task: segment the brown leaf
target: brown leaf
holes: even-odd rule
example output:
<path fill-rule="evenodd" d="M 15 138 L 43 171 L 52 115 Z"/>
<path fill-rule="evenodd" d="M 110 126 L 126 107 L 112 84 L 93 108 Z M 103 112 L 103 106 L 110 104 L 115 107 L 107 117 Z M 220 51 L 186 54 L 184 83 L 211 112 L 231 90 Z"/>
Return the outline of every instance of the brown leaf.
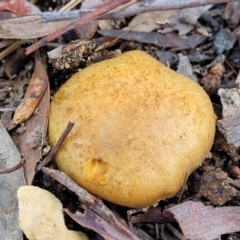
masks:
<path fill-rule="evenodd" d="M 128 235 L 123 232 L 119 231 L 112 226 L 111 223 L 103 219 L 90 209 L 86 209 L 84 213 L 79 212 L 73 213 L 75 214 L 71 213 L 68 209 L 65 209 L 65 212 L 75 221 L 80 224 L 80 225 L 93 230 L 102 236 L 105 240 L 110 240 L 115 239 L 113 240 L 131 239 L 131 236 Z M 139 238 L 134 238 L 137 239 Z"/>
<path fill-rule="evenodd" d="M 130 222 L 134 223 L 133 224 L 141 222 L 155 222 L 163 224 L 164 223 L 175 222 L 174 219 L 168 217 L 163 215 L 162 209 L 158 207 L 156 208 L 151 208 L 146 211 L 146 212 L 132 216 L 130 219 Z"/>
<path fill-rule="evenodd" d="M 236 232 L 240 231 L 240 227 L 239 223 L 240 219 L 240 207 L 222 207 L 214 208 L 211 206 L 205 206 L 199 202 L 188 201 L 183 203 L 182 203 L 168 209 L 168 211 L 173 214 L 175 219 L 177 220 L 184 235 L 187 239 L 202 240 L 206 240 L 219 238 L 223 234 L 229 233 Z"/>
<path fill-rule="evenodd" d="M 133 31 L 129 32 L 121 30 L 99 30 L 98 32 L 104 36 L 119 38 L 126 40 L 152 44 L 156 46 L 159 46 L 165 48 L 177 48 L 178 50 L 185 49 L 193 49 L 200 44 L 207 38 L 206 36 L 198 35 L 193 35 L 186 37 L 172 36 L 162 35 L 157 33 L 151 32 L 152 33 L 140 32 L 135 32 Z"/>
<path fill-rule="evenodd" d="M 35 68 L 35 70 L 32 76 L 30 83 L 26 92 L 25 97 L 23 101 L 18 107 L 15 112 L 14 116 L 8 127 L 8 130 L 11 130 L 17 126 L 17 125 L 26 121 L 30 118 L 36 109 L 40 101 L 48 86 L 48 77 L 45 69 L 42 63 L 38 52 L 36 55 Z"/>
<path fill-rule="evenodd" d="M 21 154 L 26 159 L 26 163 L 24 166 L 24 171 L 26 182 L 30 186 L 35 175 L 35 170 L 37 162 L 41 161 L 42 155 L 42 150 L 44 143 L 46 135 L 48 123 L 48 114 L 50 102 L 50 91 L 48 87 L 43 96 L 39 104 L 38 109 L 38 113 L 33 115 L 26 123 L 26 130 L 24 133 L 16 135 L 19 150 Z"/>

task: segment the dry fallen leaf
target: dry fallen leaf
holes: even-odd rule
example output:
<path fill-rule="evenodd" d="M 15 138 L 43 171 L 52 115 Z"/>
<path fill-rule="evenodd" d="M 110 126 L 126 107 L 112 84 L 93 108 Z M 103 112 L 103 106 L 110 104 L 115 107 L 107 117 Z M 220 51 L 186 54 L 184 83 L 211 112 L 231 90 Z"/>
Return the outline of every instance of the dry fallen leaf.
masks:
<path fill-rule="evenodd" d="M 41 61 L 41 60 L 40 56 L 38 52 L 36 52 L 35 63 L 35 70 L 27 90 L 23 101 L 18 107 L 15 112 L 14 116 L 8 127 L 8 130 L 11 130 L 17 126 L 17 125 L 26 121 L 30 118 L 36 109 L 38 105 L 48 86 L 48 77 L 45 69 Z"/>
<path fill-rule="evenodd" d="M 134 224 L 142 222 L 151 222 L 158 223 L 162 224 L 171 222 L 175 222 L 175 221 L 172 216 L 165 216 L 162 209 L 159 207 L 151 207 L 145 212 L 135 215 L 131 216 L 130 221 L 130 222 Z"/>
<path fill-rule="evenodd" d="M 23 172 L 22 168 L 21 168 L 11 173 L 5 174 L 0 174 L 0 232 L 0 236 L 1 240 L 17 239 L 18 240 L 22 239 L 22 234 L 20 229 L 18 225 L 17 216 L 18 216 L 17 201 L 16 197 L 18 188 L 21 186 L 25 185 L 25 181 L 23 176 Z M 7 132 L 0 122 L 0 169 L 7 169 L 14 166 L 20 162 L 21 158 L 18 151 L 15 146 Z"/>
<path fill-rule="evenodd" d="M 25 187 L 20 187 L 17 193 L 18 197 L 19 207 L 19 224 L 28 239 L 29 240 L 46 240 L 50 239 L 65 240 L 69 239 L 74 240 L 87 240 L 88 238 L 84 233 L 75 231 L 68 230 L 64 222 L 63 212 L 63 208 L 61 202 L 51 193 L 45 190 L 38 187 L 32 186 L 23 186 Z"/>
<path fill-rule="evenodd" d="M 215 208 L 211 206 L 205 206 L 200 202 L 186 201 L 186 202 L 176 205 L 166 211 L 172 213 L 179 224 L 185 238 L 193 240 L 203 240 L 218 239 L 223 234 L 235 232 L 240 232 L 240 227 L 239 223 L 240 219 L 240 207 L 219 207 Z"/>
<path fill-rule="evenodd" d="M 113 37 L 137 42 L 153 44 L 153 45 L 165 48 L 177 48 L 178 50 L 187 49 L 193 49 L 200 44 L 207 38 L 206 36 L 198 35 L 198 34 L 185 37 L 176 36 L 176 35 L 172 36 L 164 35 L 152 32 L 151 33 L 130 31 L 131 32 L 129 32 L 121 30 L 101 30 L 97 31 L 104 36 Z"/>
<path fill-rule="evenodd" d="M 156 29 L 159 29 L 159 32 L 162 33 L 172 32 L 176 30 L 179 32 L 179 35 L 184 35 L 188 33 L 193 29 L 195 25 L 200 25 L 197 20 L 204 13 L 211 8 L 211 4 L 210 5 L 192 8 L 185 8 L 181 10 L 173 10 L 157 11 L 142 13 L 133 18 L 126 29 L 130 29 L 133 31 L 146 32 L 150 32 Z"/>
<path fill-rule="evenodd" d="M 45 146 L 45 141 L 48 123 L 48 116 L 50 101 L 50 90 L 48 85 L 48 87 L 39 103 L 38 108 L 38 113 L 33 115 L 26 123 L 25 126 L 26 130 L 22 133 L 14 136 L 19 150 L 22 156 L 26 159 L 26 163 L 24 166 L 24 173 L 27 185 L 31 185 L 35 174 L 35 170 L 37 163 L 41 160 L 43 147 Z"/>
<path fill-rule="evenodd" d="M 4 20 L 0 21 L 0 38 L 9 39 L 26 39 L 37 38 L 45 36 L 62 27 L 65 26 L 74 21 L 75 20 L 61 20 L 53 22 L 42 22 L 42 19 L 40 15 L 33 15 L 31 16 L 21 17 L 9 19 Z"/>
<path fill-rule="evenodd" d="M 165 11 L 156 11 L 143 13 L 139 14 L 132 19 L 125 30 L 128 30 L 142 32 L 150 32 L 156 29 L 160 28 L 161 25 L 172 25 L 172 23 L 170 21 L 170 17 L 176 15 L 180 11 L 178 10 L 167 10 Z"/>

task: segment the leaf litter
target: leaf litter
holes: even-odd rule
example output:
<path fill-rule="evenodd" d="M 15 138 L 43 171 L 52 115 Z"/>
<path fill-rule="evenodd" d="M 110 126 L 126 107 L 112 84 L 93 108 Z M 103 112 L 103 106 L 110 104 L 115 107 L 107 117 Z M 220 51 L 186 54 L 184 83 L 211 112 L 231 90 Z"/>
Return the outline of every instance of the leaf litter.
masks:
<path fill-rule="evenodd" d="M 236 39 L 230 40 L 237 36 L 239 18 L 238 13 L 238 4 L 231 2 L 225 5 L 198 7 L 196 11 L 192 8 L 187 10 L 175 10 L 171 12 L 164 12 L 159 20 L 158 8 L 156 12 L 146 13 L 144 23 L 144 14 L 135 16 L 140 19 L 132 25 L 120 20 L 118 27 L 115 22 L 107 22 L 112 27 L 104 27 L 96 34 L 103 36 L 102 41 L 115 42 L 109 46 L 118 47 L 120 51 L 129 50 L 138 48 L 147 51 L 174 69 L 179 68 L 180 72 L 193 78 L 197 78 L 213 98 L 213 104 L 219 112 L 218 117 L 218 127 L 223 135 L 218 132 L 216 138 L 220 139 L 222 144 L 219 148 L 215 142 L 211 153 L 201 167 L 191 176 L 185 188 L 182 203 L 178 204 L 175 198 L 164 201 L 156 208 L 150 208 L 144 213 L 133 215 L 130 220 L 134 225 L 133 229 L 145 229 L 140 233 L 131 233 L 127 225 L 119 218 L 120 222 L 110 222 L 101 214 L 113 213 L 112 208 L 103 207 L 102 202 L 92 196 L 97 205 L 89 205 L 85 202 L 87 194 L 81 199 L 82 205 L 74 211 L 66 204 L 65 211 L 81 225 L 94 230 L 107 239 L 116 239 L 111 234 L 118 234 L 121 238 L 123 234 L 134 234 L 141 239 L 150 239 L 159 236 L 159 230 L 163 239 L 167 239 L 166 231 L 159 228 L 157 224 L 178 223 L 180 227 L 173 230 L 175 236 L 179 236 L 183 239 L 208 239 L 220 238 L 220 235 L 240 231 L 237 225 L 239 219 L 235 218 L 235 214 L 239 211 L 237 202 L 239 197 L 239 149 L 238 92 L 238 88 L 234 66 L 238 61 L 236 45 Z M 48 168 L 43 168 L 44 184 L 39 178 L 41 173 L 35 176 L 35 167 L 42 158 L 42 151 L 47 143 L 45 142 L 48 110 L 50 99 L 49 87 L 45 92 L 30 118 L 15 131 L 12 137 L 17 140 L 20 151 L 29 162 L 24 165 L 25 175 L 28 184 L 36 183 L 42 187 L 54 185 L 53 191 L 64 202 L 67 197 L 61 197 L 64 185 L 78 195 L 80 190 L 78 186 L 73 187 L 70 179 L 66 180 L 62 173 Z M 69 45 L 65 44 L 62 49 L 67 49 L 66 53 L 76 52 L 84 53 L 81 60 L 82 68 L 92 56 L 90 63 L 99 60 L 95 51 L 103 43 L 101 42 L 85 52 L 76 48 L 68 48 Z M 29 28 L 22 29 L 20 38 L 31 38 L 37 30 L 38 37 L 47 35 L 58 27 L 51 28 L 49 32 L 44 32 L 43 28 L 37 27 L 30 22 Z M 2 21 L 1 25 L 10 24 L 8 28 L 12 33 L 0 32 L 1 38 L 15 38 L 19 32 L 19 28 L 14 21 L 24 21 L 24 16 L 12 21 Z M 77 63 L 66 65 L 64 59 L 68 59 L 67 53 L 59 64 L 61 71 L 72 70 L 76 71 Z M 207 65 L 220 53 L 225 53 L 227 60 L 219 64 Z M 103 49 L 99 50 L 100 59 L 111 57 L 110 51 Z M 56 189 L 56 184 L 53 179 L 46 177 L 52 174 L 62 183 L 60 190 Z M 48 28 L 47 23 L 43 23 L 39 16 L 48 16 L 41 13 L 31 19 L 38 19 L 39 23 Z M 9 103 L 0 103 L 9 108 L 14 110 L 14 96 Z M 105 16 L 111 21 L 119 12 L 114 12 Z M 189 197 L 204 202 L 206 206 L 199 202 L 186 201 Z M 67 25 L 72 21 L 70 12 L 70 18 L 61 22 Z M 11 112 L 4 111 L 1 115 L 1 121 L 4 115 L 11 116 Z M 230 54 L 235 62 L 231 65 L 228 61 Z M 120 10 L 120 14 L 129 14 L 127 10 Z M 7 90 L 3 96 L 8 97 L 11 91 Z M 220 101 L 214 99 L 218 92 Z M 189 195 L 189 191 L 195 192 L 195 196 Z M 226 204 L 233 206 L 225 207 L 217 207 Z M 156 0 L 151 7 L 158 6 Z M 89 32 L 82 30 L 78 34 Z M 90 30 L 89 41 L 92 42 Z M 130 9 L 136 10 L 133 4 Z M 99 224 L 92 223 L 96 219 Z M 57 72 L 48 73 L 52 76 Z M 120 207 L 115 206 L 115 211 Z M 58 16 L 54 12 L 52 16 Z M 21 90 L 25 90 L 24 84 Z M 229 29 L 234 30 L 232 34 Z M 178 232 L 181 228 L 182 234 Z M 226 22 L 222 21 L 223 16 Z M 234 14 L 229 14 L 232 10 Z M 120 25 L 125 25 L 123 29 Z M 26 145 L 29 140 L 30 145 Z M 219 31 L 220 27 L 224 29 Z"/>
<path fill-rule="evenodd" d="M 1 240 L 18 239 L 22 239 L 22 234 L 18 222 L 18 211 L 17 192 L 18 188 L 25 185 L 25 181 L 22 168 L 21 168 L 9 173 L 1 174 L 0 175 L 0 226 Z M 4 169 L 8 169 L 14 166 L 20 162 L 21 158 L 19 153 L 17 149 L 9 135 L 3 126 L 0 121 L 0 167 L 1 171 Z"/>

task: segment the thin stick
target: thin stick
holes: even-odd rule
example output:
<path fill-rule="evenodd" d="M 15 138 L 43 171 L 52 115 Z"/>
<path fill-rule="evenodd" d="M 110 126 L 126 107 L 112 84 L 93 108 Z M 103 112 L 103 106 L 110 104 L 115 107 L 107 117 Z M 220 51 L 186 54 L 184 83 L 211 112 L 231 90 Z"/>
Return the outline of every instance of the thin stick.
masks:
<path fill-rule="evenodd" d="M 68 11 L 72 9 L 78 5 L 78 4 L 82 2 L 82 0 L 72 0 L 65 5 L 59 10 L 60 12 L 64 11 Z"/>
<path fill-rule="evenodd" d="M 24 159 L 22 159 L 19 163 L 12 167 L 7 169 L 0 169 L 0 174 L 4 174 L 11 173 L 17 170 L 23 166 L 25 164 L 26 160 Z"/>
<path fill-rule="evenodd" d="M 182 196 L 184 192 L 185 188 L 189 175 L 189 173 L 187 172 L 184 179 L 183 185 L 180 191 L 179 196 L 177 203 L 178 204 L 181 202 Z"/>
<path fill-rule="evenodd" d="M 52 159 L 56 154 L 58 150 L 63 143 L 75 124 L 74 121 L 71 120 L 68 124 L 66 128 L 55 145 L 50 151 L 46 157 L 43 160 L 36 168 L 36 172 L 40 171 L 42 167 L 46 166 Z"/>
<path fill-rule="evenodd" d="M 129 0 L 119 0 L 117 1 L 111 1 L 107 3 L 102 5 L 98 8 L 92 12 L 83 16 L 83 17 L 78 18 L 77 20 L 60 29 L 59 29 L 54 32 L 43 38 L 37 42 L 26 48 L 26 53 L 27 55 L 31 53 L 37 49 L 45 45 L 51 41 L 55 39 L 68 31 L 76 27 L 77 26 L 81 26 L 90 21 L 95 19 L 101 15 L 112 10 L 118 6 L 127 3 L 131 1 Z"/>
<path fill-rule="evenodd" d="M 20 46 L 21 46 L 21 44 L 25 41 L 21 40 L 17 40 L 19 41 L 16 41 L 13 43 L 0 53 L 0 60 L 1 60 L 15 50 Z"/>
<path fill-rule="evenodd" d="M 177 237 L 182 240 L 187 240 L 181 233 L 170 224 L 166 224 L 165 226 Z"/>
<path fill-rule="evenodd" d="M 156 11 L 163 10 L 180 9 L 194 7 L 207 5 L 212 4 L 217 4 L 238 1 L 236 0 L 180 0 L 182 1 L 176 0 L 172 1 L 166 0 L 147 0 L 143 1 L 139 1 L 128 7 L 122 10 L 117 11 L 108 13 L 98 17 L 101 19 L 117 19 L 129 17 L 144 12 Z M 15 21 L 20 21 L 17 19 L 26 19 L 26 21 L 30 22 L 32 17 L 39 21 L 45 22 L 49 22 L 63 20 L 73 20 L 82 16 L 90 13 L 97 8 L 93 9 L 75 10 L 70 11 L 56 12 L 43 12 L 40 14 L 35 14 L 30 17 L 29 15 L 16 18 Z"/>

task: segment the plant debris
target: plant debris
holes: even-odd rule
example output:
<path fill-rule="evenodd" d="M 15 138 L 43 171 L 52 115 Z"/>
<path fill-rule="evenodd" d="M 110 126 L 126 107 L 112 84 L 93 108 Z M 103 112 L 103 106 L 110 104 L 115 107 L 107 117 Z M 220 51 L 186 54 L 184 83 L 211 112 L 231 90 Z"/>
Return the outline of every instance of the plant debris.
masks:
<path fill-rule="evenodd" d="M 236 189 L 229 185 L 228 177 L 227 173 L 223 171 L 220 168 L 208 167 L 207 168 L 203 174 L 198 195 L 203 196 L 209 200 L 211 204 L 216 205 L 222 205 L 231 200 L 237 194 Z"/>
<path fill-rule="evenodd" d="M 189 239 L 200 240 L 219 239 L 222 234 L 240 231 L 239 220 L 240 222 L 240 207 L 222 207 L 214 208 L 211 206 L 205 206 L 200 202 L 187 201 L 177 205 L 168 209 L 167 211 L 173 214 L 174 218 L 176 219 L 179 224 L 185 238 Z"/>
<path fill-rule="evenodd" d="M 14 116 L 8 127 L 8 130 L 12 130 L 14 128 L 19 124 L 24 122 L 29 119 L 36 109 L 38 105 L 48 86 L 48 77 L 42 63 L 38 52 L 36 52 L 35 65 L 35 70 L 25 95 L 25 97 L 23 101 L 18 107 L 15 112 Z"/>
<path fill-rule="evenodd" d="M 240 65 L 239 37 L 240 33 L 240 2 L 231 0 L 184 0 L 180 1 L 158 0 L 148 1 L 124 0 L 120 1 L 86 0 L 47 1 L 3 0 L 0 4 L 0 49 L 0 173 L 1 182 L 0 211 L 0 225 L 1 239 L 37 239 L 50 231 L 49 238 L 74 238 L 82 230 L 85 234 L 85 239 L 141 239 L 146 240 L 161 239 L 195 239 L 199 240 L 220 239 L 239 240 L 240 154 L 240 76 L 238 72 Z M 188 178 L 181 191 L 174 197 L 160 201 L 156 206 L 149 206 L 145 209 L 131 209 L 100 200 L 78 186 L 64 174 L 56 169 L 55 163 L 51 161 L 55 148 L 41 161 L 49 150 L 47 129 L 50 102 L 56 91 L 72 74 L 92 64 L 118 55 L 136 49 L 147 53 L 173 69 L 191 78 L 202 86 L 210 97 L 217 116 L 217 129 L 213 148 L 201 166 Z M 17 192 L 19 188 L 27 193 L 23 205 L 20 199 L 20 214 L 26 223 L 28 212 L 31 226 L 24 237 L 18 223 Z M 47 206 L 53 204 L 58 207 L 58 222 L 55 227 L 61 222 L 61 231 L 51 227 L 52 215 L 47 214 L 54 209 Z M 25 49 L 29 53 L 40 47 L 41 58 L 30 54 L 26 56 Z M 38 219 L 45 227 L 39 227 L 34 237 L 31 234 Z M 71 228 L 74 237 L 65 237 L 61 232 Z M 35 215 L 40 205 L 40 217 Z M 38 186 L 39 188 L 31 186 L 22 188 L 25 184 Z M 37 37 L 41 42 L 34 42 Z M 9 125 L 9 135 L 6 130 Z M 14 111 L 16 116 L 12 119 Z"/>

